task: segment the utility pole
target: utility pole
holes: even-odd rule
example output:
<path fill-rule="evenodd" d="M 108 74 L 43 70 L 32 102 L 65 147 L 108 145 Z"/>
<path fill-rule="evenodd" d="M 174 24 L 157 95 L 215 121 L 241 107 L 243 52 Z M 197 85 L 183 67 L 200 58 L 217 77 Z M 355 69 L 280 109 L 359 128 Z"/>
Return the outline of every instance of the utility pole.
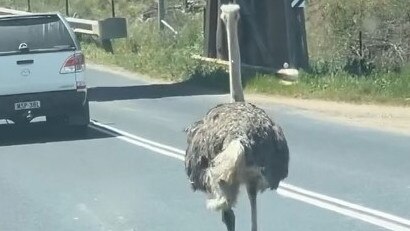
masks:
<path fill-rule="evenodd" d="M 66 5 L 66 16 L 69 17 L 69 0 L 67 0 L 65 1 Z"/>
<path fill-rule="evenodd" d="M 115 18 L 115 5 L 114 0 L 111 0 L 112 12 L 112 17 Z"/>
<path fill-rule="evenodd" d="M 164 0 L 158 0 L 158 23 L 160 31 L 162 31 L 164 29 L 164 25 L 162 23 L 163 18 L 164 20 L 165 10 L 165 5 Z"/>

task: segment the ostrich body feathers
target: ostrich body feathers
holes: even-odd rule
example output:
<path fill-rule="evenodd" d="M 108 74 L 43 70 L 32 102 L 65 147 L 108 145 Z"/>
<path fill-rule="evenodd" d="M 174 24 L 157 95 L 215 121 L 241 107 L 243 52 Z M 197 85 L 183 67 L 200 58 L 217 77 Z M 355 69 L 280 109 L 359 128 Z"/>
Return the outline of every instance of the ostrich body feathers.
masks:
<path fill-rule="evenodd" d="M 230 207 L 234 204 L 241 184 L 254 187 L 259 191 L 263 191 L 268 188 L 276 190 L 280 181 L 287 177 L 288 173 L 289 152 L 287 143 L 281 127 L 275 124 L 263 110 L 250 103 L 242 102 L 236 102 L 217 105 L 209 110 L 205 117 L 194 123 L 186 129 L 188 146 L 186 150 L 185 163 L 185 169 L 191 183 L 193 190 L 199 190 L 207 193 L 211 196 L 208 201 L 208 207 L 214 209 L 222 209 Z"/>

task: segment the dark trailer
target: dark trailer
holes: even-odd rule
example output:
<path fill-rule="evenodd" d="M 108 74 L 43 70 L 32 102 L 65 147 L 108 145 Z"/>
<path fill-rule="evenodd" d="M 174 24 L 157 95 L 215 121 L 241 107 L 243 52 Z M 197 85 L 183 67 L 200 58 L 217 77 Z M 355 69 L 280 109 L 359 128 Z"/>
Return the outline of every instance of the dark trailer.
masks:
<path fill-rule="evenodd" d="M 241 55 L 241 61 L 246 64 L 254 66 L 258 66 L 276 69 L 282 68 L 284 63 L 288 63 L 289 67 L 306 69 L 308 65 L 308 52 L 306 38 L 304 8 L 305 4 L 305 0 L 207 0 L 205 15 L 204 32 L 205 36 L 204 53 L 205 57 L 228 60 L 228 55 L 225 26 L 223 22 L 220 18 L 220 5 L 232 2 L 240 5 L 239 36 L 239 40 Z"/>

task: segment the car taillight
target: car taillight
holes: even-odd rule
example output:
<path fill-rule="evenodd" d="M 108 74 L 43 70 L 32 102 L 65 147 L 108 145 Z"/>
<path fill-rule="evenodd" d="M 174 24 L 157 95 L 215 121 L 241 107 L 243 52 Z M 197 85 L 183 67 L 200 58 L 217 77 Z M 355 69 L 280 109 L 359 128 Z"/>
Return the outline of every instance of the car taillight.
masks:
<path fill-rule="evenodd" d="M 71 73 L 75 73 L 83 71 L 85 68 L 85 59 L 83 54 L 79 53 L 78 53 L 69 57 L 65 62 L 62 67 L 60 71 L 61 74 Z"/>

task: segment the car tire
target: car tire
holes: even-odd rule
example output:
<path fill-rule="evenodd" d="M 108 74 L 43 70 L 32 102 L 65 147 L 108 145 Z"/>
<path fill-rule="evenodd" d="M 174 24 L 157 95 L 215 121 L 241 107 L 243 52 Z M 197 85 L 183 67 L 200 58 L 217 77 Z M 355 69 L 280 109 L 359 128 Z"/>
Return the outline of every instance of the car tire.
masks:
<path fill-rule="evenodd" d="M 82 136 L 86 136 L 87 135 L 89 130 L 88 125 L 88 124 L 86 125 L 74 125 L 70 126 L 70 130 L 73 131 L 74 134 Z"/>
<path fill-rule="evenodd" d="M 67 124 L 67 116 L 63 115 L 60 115 L 56 116 L 46 116 L 46 122 L 51 125 L 63 125 Z"/>
<path fill-rule="evenodd" d="M 21 127 L 26 126 L 29 124 L 30 124 L 30 120 L 23 119 L 17 118 L 13 118 L 10 120 L 14 122 L 13 123 L 17 126 L 23 126 Z"/>
<path fill-rule="evenodd" d="M 85 104 L 80 111 L 70 118 L 69 119 L 70 122 L 72 120 L 76 122 L 72 124 L 69 124 L 72 126 L 70 126 L 74 131 L 76 134 L 85 135 L 88 133 L 88 126 L 90 122 L 89 101 L 88 103 L 88 99 Z"/>

